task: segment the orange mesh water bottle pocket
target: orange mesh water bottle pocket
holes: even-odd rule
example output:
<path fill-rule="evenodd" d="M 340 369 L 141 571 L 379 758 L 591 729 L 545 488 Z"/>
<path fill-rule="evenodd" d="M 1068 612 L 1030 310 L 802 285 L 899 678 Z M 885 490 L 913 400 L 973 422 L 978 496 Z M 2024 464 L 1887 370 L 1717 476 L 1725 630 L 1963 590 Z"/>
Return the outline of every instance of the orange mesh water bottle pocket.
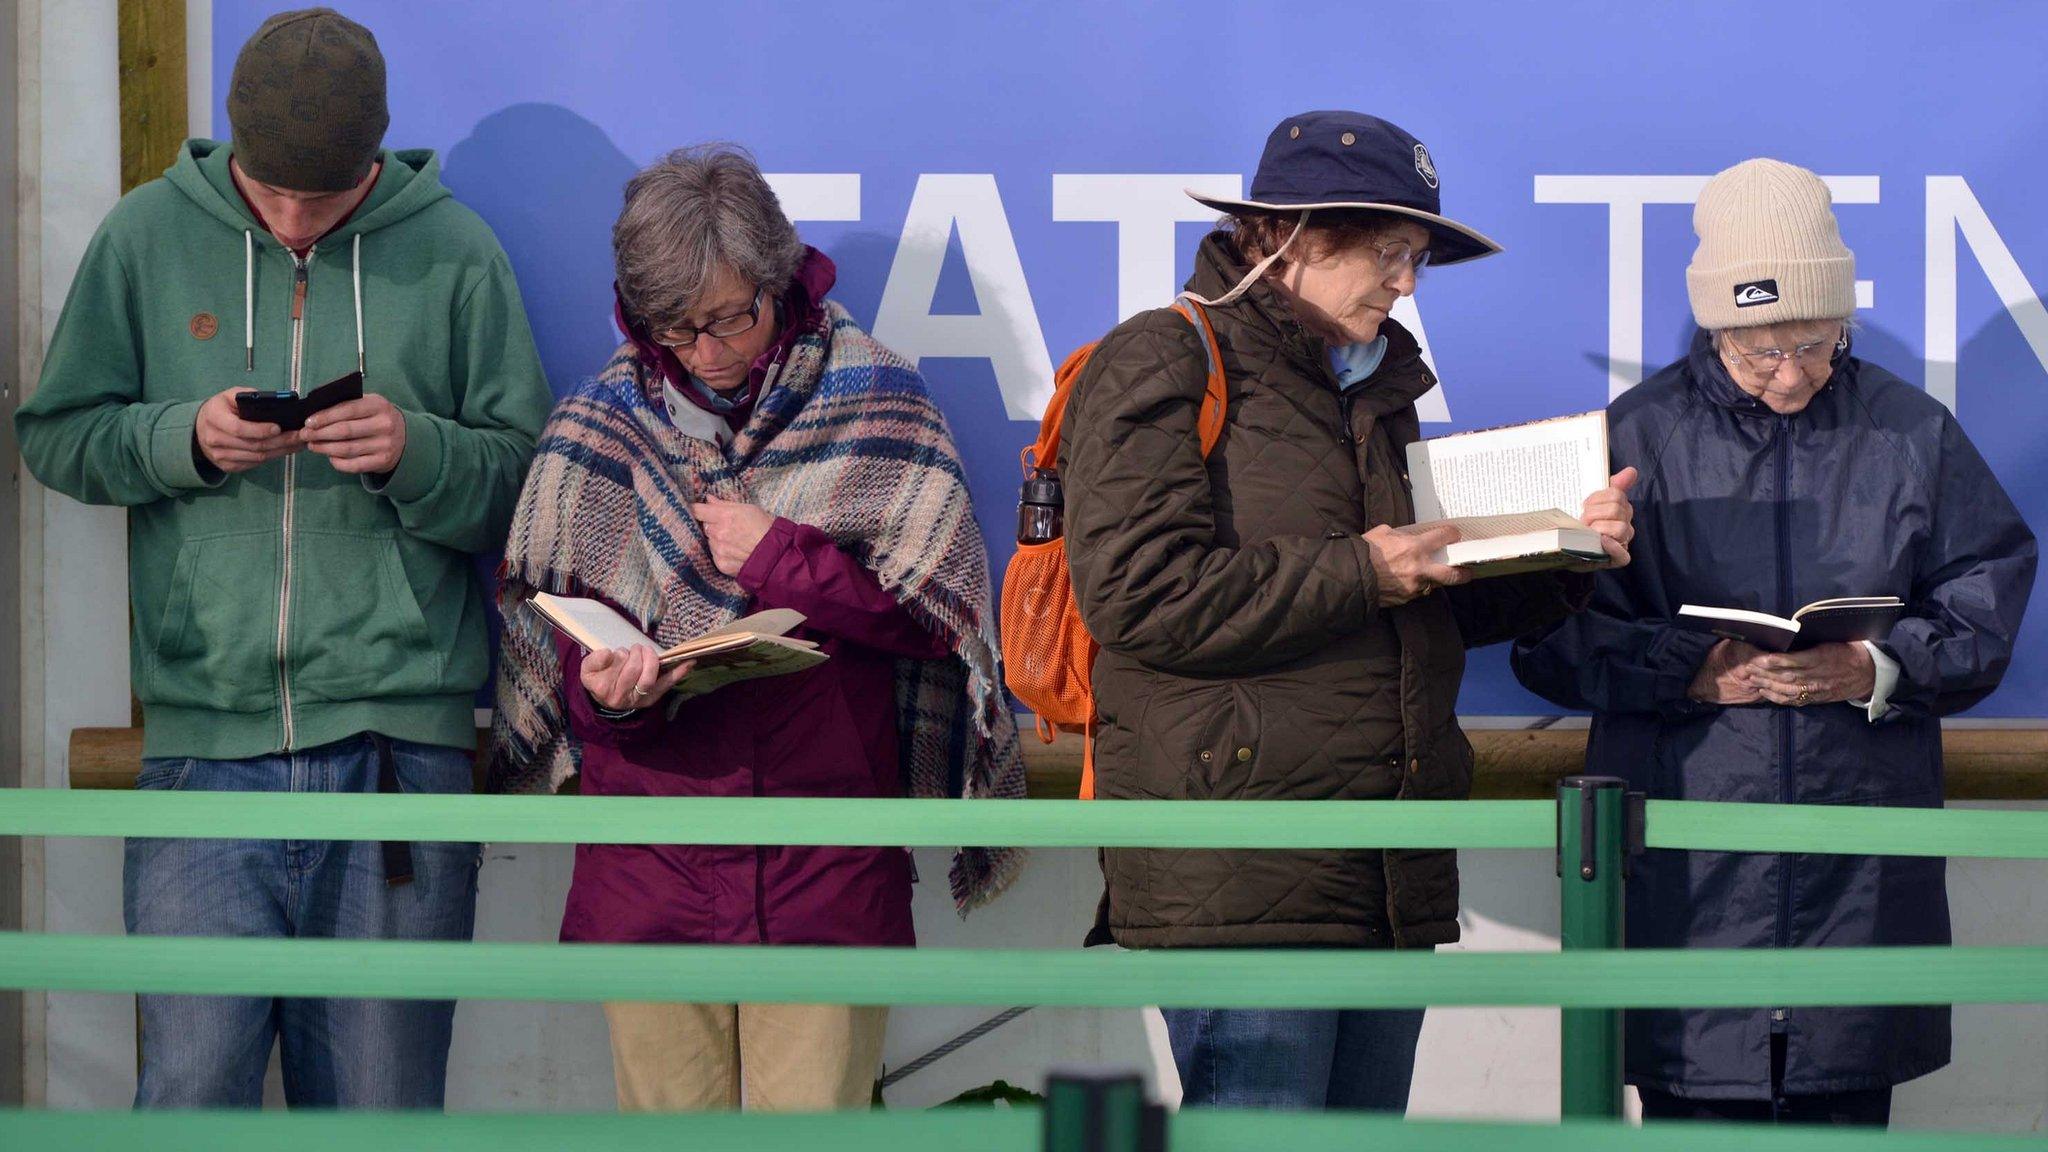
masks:
<path fill-rule="evenodd" d="M 999 611 L 1006 684 L 1027 707 L 1057 729 L 1080 731 L 1091 720 L 1092 704 L 1090 677 L 1096 647 L 1082 623 L 1070 581 L 1064 537 L 1041 543 L 1019 545 L 1006 570 Z"/>

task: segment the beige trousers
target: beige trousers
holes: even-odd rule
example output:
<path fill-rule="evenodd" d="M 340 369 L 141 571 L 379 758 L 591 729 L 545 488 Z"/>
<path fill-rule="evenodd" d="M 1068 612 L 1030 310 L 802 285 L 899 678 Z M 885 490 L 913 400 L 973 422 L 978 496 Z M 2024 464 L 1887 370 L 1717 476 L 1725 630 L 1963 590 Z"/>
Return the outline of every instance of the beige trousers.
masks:
<path fill-rule="evenodd" d="M 619 1104 L 621 1111 L 733 1110 L 742 1106 L 751 1111 L 819 1111 L 869 1108 L 883 1049 L 889 1008 L 766 1004 L 698 1004 L 606 1002 Z"/>

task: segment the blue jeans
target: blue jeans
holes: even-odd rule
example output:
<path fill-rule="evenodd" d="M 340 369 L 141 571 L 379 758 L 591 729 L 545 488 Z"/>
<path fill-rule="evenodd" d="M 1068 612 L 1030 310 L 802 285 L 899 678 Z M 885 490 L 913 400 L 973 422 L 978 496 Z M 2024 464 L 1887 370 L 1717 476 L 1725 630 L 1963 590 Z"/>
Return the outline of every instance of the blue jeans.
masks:
<path fill-rule="evenodd" d="M 412 843 L 412 881 L 388 885 L 383 845 L 377 842 L 132 838 L 125 843 L 124 912 L 129 934 L 231 937 L 468 940 L 473 924 L 480 845 L 466 843 Z M 272 1041 L 279 1042 L 286 1099 L 292 1107 L 441 1108 L 455 1004 L 451 1001 L 276 999 L 259 997 L 139 995 L 141 1069 L 135 1103 L 138 1108 L 259 1107 Z M 310 750 L 231 761 L 147 759 L 136 787 L 146 790 L 365 793 L 378 791 L 380 757 L 372 738 L 362 735 Z M 409 793 L 469 793 L 472 786 L 470 750 L 388 741 L 400 791 Z"/>
<path fill-rule="evenodd" d="M 1405 1113 L 1423 1010 L 1262 1010 L 1170 1009 L 1163 1012 L 1183 1089 L 1182 1106 L 1295 1110 L 1367 1110 Z"/>

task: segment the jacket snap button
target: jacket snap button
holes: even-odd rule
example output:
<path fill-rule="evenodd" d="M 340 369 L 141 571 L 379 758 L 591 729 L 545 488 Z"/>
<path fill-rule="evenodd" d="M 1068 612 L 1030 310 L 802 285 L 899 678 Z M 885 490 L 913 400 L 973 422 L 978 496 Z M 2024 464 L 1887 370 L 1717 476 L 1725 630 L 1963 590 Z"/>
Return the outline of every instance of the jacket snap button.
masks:
<path fill-rule="evenodd" d="M 1410 774 L 1414 774 L 1419 773 L 1420 763 L 1419 759 L 1410 759 L 1408 770 Z"/>
<path fill-rule="evenodd" d="M 1252 750 L 1248 747 L 1240 747 L 1236 752 L 1236 759 L 1240 762 L 1248 762 L 1252 757 Z"/>
<path fill-rule="evenodd" d="M 1297 125 L 1291 127 L 1289 133 L 1290 139 L 1298 139 L 1301 133 L 1301 128 Z"/>
<path fill-rule="evenodd" d="M 1340 140 L 1343 145 L 1350 146 L 1354 144 L 1356 140 L 1355 134 L 1350 132 L 1346 132 L 1341 135 Z"/>
<path fill-rule="evenodd" d="M 1213 760 L 1213 753 L 1209 750 L 1202 750 L 1199 755 L 1199 759 L 1205 763 Z"/>

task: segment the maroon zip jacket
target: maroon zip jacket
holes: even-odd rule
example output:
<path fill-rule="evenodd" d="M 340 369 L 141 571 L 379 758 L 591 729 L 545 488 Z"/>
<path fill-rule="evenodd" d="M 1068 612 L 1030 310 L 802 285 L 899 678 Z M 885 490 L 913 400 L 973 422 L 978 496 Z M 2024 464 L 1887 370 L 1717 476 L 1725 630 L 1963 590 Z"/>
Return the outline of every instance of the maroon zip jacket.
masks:
<path fill-rule="evenodd" d="M 936 659 L 946 655 L 949 646 L 912 618 L 860 563 L 816 529 L 778 518 L 737 577 L 758 610 L 791 607 L 808 617 L 798 636 L 817 641 L 831 659 L 799 674 L 740 682 L 682 703 L 672 721 L 660 705 L 616 721 L 599 714 L 580 680 L 581 652 L 573 643 L 558 639 L 572 734 L 583 744 L 582 793 L 619 796 L 752 796 L 899 797 L 901 793 L 893 667 L 898 658 Z M 911 865 L 908 850 L 892 848 L 579 845 L 561 933 L 563 941 L 808 944 L 909 946 L 915 942 L 910 907 Z"/>

